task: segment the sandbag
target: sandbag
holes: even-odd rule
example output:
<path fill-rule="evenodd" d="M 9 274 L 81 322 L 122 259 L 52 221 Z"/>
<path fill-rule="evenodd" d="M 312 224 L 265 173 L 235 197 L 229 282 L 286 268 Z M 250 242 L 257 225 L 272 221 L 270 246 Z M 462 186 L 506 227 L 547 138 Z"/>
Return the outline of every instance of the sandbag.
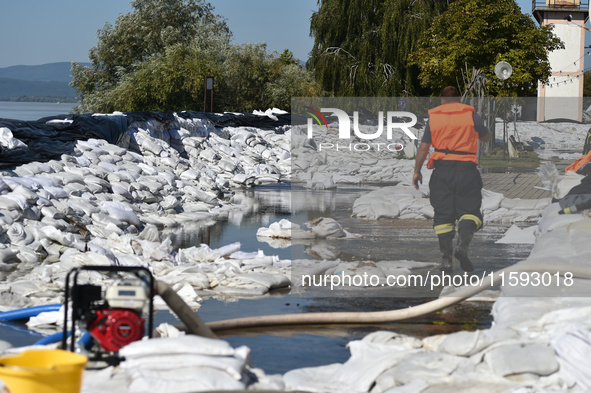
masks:
<path fill-rule="evenodd" d="M 125 204 L 118 202 L 108 202 L 104 201 L 101 205 L 105 212 L 112 217 L 118 220 L 134 225 L 138 227 L 141 226 L 141 222 L 139 218 L 131 208 Z"/>

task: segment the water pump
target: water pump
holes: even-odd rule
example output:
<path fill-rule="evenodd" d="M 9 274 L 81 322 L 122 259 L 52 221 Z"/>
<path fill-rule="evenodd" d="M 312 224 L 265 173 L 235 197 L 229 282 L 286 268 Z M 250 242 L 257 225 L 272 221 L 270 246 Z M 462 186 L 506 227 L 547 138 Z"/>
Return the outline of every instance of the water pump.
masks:
<path fill-rule="evenodd" d="M 87 331 L 92 339 L 91 352 L 95 355 L 91 360 L 107 360 L 111 358 L 116 358 L 119 350 L 126 345 L 143 338 L 145 334 L 146 318 L 148 322 L 148 336 L 151 337 L 153 326 L 153 312 L 154 278 L 147 268 L 139 267 L 98 266 L 83 266 L 70 271 L 66 277 L 65 311 L 64 328 L 62 339 L 62 347 L 67 349 L 68 345 L 67 340 L 69 330 L 71 337 L 68 348 L 74 352 L 76 348 L 76 331 Z M 109 285 L 81 284 L 78 281 L 81 271 L 93 271 L 104 272 L 116 277 Z M 71 302 L 71 319 L 68 325 L 69 306 Z"/>

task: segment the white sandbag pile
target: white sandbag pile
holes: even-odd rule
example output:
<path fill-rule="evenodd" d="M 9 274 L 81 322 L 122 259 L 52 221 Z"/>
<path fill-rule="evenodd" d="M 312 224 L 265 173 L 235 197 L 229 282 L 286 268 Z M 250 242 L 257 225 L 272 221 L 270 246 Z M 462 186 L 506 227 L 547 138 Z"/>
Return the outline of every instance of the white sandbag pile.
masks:
<path fill-rule="evenodd" d="M 414 167 L 414 160 L 415 142 L 402 133 L 396 134 L 394 139 L 388 141 L 384 136 L 371 140 L 362 140 L 355 136 L 349 140 L 339 139 L 338 132 L 333 131 L 318 133 L 311 139 L 307 139 L 307 127 L 295 126 L 291 129 L 291 171 L 292 180 L 304 183 L 308 189 L 331 189 L 344 184 L 376 183 L 381 182 L 396 182 L 406 180 Z M 399 150 L 395 146 L 408 146 L 414 149 Z M 363 133 L 372 127 L 359 125 Z M 414 133 L 419 134 L 418 130 L 411 128 Z"/>
<path fill-rule="evenodd" d="M 388 218 L 413 219 L 432 219 L 434 213 L 428 198 L 429 190 L 423 185 L 417 191 L 410 183 L 401 182 L 395 186 L 387 187 L 372 191 L 360 197 L 354 202 L 352 216 L 372 220 Z M 533 199 L 506 198 L 502 194 L 483 189 L 482 207 L 485 223 L 500 223 L 504 224 L 523 223 L 534 223 L 538 221 L 544 208 L 550 204 L 551 198 Z M 428 183 L 429 171 L 424 178 L 424 184 Z"/>
<path fill-rule="evenodd" d="M 233 348 L 225 341 L 190 335 L 182 335 L 178 337 L 136 341 L 122 348 L 119 353 L 125 360 L 116 368 L 109 368 L 99 371 L 86 370 L 84 374 L 82 392 L 88 393 L 108 390 L 113 393 L 126 392 L 183 393 L 187 392 L 243 390 L 253 382 L 250 370 L 250 349 L 244 346 Z"/>
<path fill-rule="evenodd" d="M 556 158 L 569 160 L 573 161 L 581 155 L 580 152 L 585 143 L 587 133 L 589 128 L 588 124 L 569 122 L 549 122 L 521 121 L 514 124 L 510 122 L 507 126 L 507 133 L 514 136 L 518 142 L 522 142 L 526 146 L 532 147 L 542 160 L 548 160 Z M 496 120 L 496 137 L 503 136 L 503 121 Z"/>
<path fill-rule="evenodd" d="M 303 230 L 300 225 L 293 223 L 286 219 L 279 220 L 281 221 L 273 223 L 267 228 L 262 227 L 257 230 L 257 238 L 265 238 L 288 239 L 314 239 L 315 237 L 311 231 Z"/>
<path fill-rule="evenodd" d="M 26 144 L 14 137 L 10 129 L 6 127 L 0 127 L 0 146 L 1 146 L 9 150 L 15 149 L 21 147 L 25 147 Z"/>
<path fill-rule="evenodd" d="M 538 231 L 538 226 L 532 226 L 522 229 L 515 225 L 512 225 L 505 233 L 502 238 L 496 241 L 495 243 L 500 244 L 534 244 L 537 231 Z"/>
<path fill-rule="evenodd" d="M 417 190 L 412 186 L 404 183 L 400 183 L 395 186 L 381 188 L 363 195 L 354 202 L 352 216 L 354 217 L 375 220 L 387 218 L 424 219 L 433 217 L 433 210 L 427 197 L 428 193 L 423 189 Z"/>
<path fill-rule="evenodd" d="M 33 162 L 0 173 L 0 277 L 8 283 L 0 295 L 0 304 L 7 307 L 22 307 L 62 301 L 65 276 L 70 269 L 84 265 L 136 265 L 149 267 L 156 275 L 175 276 L 174 269 L 203 269 L 203 276 L 174 283 L 192 305 L 198 306 L 196 292 L 238 286 L 247 292 L 266 293 L 269 289 L 289 285 L 284 272 L 273 267 L 274 260 L 265 256 L 248 258 L 261 260 L 260 264 L 250 264 L 246 269 L 242 260 L 233 260 L 226 254 L 213 259 L 187 258 L 192 252 L 180 250 L 177 254 L 173 242 L 184 231 L 198 231 L 245 208 L 232 201 L 232 188 L 279 181 L 290 176 L 290 132 L 266 131 L 249 127 L 228 127 L 218 130 L 207 120 L 174 116 L 176 121 L 164 123 L 154 120 L 132 123 L 118 146 L 96 139 L 78 141 L 72 154 L 44 163 Z M 32 284 L 35 288 L 24 292 L 16 290 L 19 282 Z M 246 280 L 238 276 L 256 272 L 259 276 Z"/>
<path fill-rule="evenodd" d="M 244 389 L 248 378 L 245 368 L 248 364 L 250 350 L 246 347 L 232 348 L 227 342 L 196 336 L 187 335 L 176 338 L 166 338 L 135 342 L 121 349 L 120 353 L 125 359 L 120 366 L 130 381 L 128 388 L 128 392 L 143 392 L 148 391 L 165 393 L 199 391 L 236 390 Z"/>
<path fill-rule="evenodd" d="M 320 217 L 303 225 L 309 229 L 304 229 L 299 225 L 292 222 L 286 219 L 281 219 L 280 221 L 270 224 L 268 228 L 262 227 L 257 230 L 257 238 L 288 239 L 298 240 L 307 239 L 332 239 L 357 237 L 344 229 L 336 220 L 328 217 Z"/>

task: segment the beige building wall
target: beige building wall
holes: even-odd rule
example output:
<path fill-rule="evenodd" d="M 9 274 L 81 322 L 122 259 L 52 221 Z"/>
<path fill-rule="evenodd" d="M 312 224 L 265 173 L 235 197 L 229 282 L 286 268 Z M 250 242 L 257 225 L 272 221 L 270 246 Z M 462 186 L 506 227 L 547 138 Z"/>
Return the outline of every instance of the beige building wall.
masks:
<path fill-rule="evenodd" d="M 551 52 L 549 57 L 552 73 L 546 85 L 540 84 L 538 90 L 538 121 L 557 119 L 568 119 L 582 121 L 583 102 L 584 45 L 585 29 L 577 24 L 584 25 L 587 11 L 567 10 L 561 11 L 550 11 L 544 12 L 542 25 L 554 25 L 554 33 L 564 42 L 565 48 Z M 565 3 L 555 0 L 547 0 L 547 5 L 557 3 Z M 565 19 L 568 15 L 572 15 L 572 23 Z M 578 0 L 570 0 L 569 4 Z"/>

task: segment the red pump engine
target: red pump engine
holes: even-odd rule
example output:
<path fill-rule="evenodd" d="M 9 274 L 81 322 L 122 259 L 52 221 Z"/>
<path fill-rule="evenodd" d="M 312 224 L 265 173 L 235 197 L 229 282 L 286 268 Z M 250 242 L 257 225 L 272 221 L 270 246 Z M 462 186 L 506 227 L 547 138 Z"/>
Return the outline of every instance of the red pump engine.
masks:
<path fill-rule="evenodd" d="M 66 305 L 62 346 L 67 349 L 68 330 L 73 333 L 69 343 L 69 349 L 74 352 L 77 345 L 84 345 L 94 360 L 104 360 L 111 364 L 116 364 L 118 360 L 118 352 L 125 346 L 135 341 L 141 340 L 146 332 L 146 319 L 149 338 L 153 329 L 153 313 L 154 279 L 148 269 L 141 267 L 100 266 L 84 266 L 72 269 L 66 278 Z M 84 271 L 100 271 L 108 273 L 117 278 L 108 285 L 80 284 L 77 283 L 78 274 Z M 77 330 L 82 331 L 86 330 L 92 338 L 92 342 L 79 341 L 74 337 Z M 71 296 L 72 307 L 71 322 L 68 325 L 68 300 Z M 74 284 L 70 287 L 71 276 L 74 280 Z M 147 319 L 143 316 L 147 312 Z"/>
<path fill-rule="evenodd" d="M 133 311 L 120 309 L 100 309 L 95 311 L 95 319 L 89 322 L 87 326 L 88 330 L 91 335 L 104 351 L 117 352 L 126 345 L 139 340 L 144 336 L 144 331 L 145 319 Z"/>

